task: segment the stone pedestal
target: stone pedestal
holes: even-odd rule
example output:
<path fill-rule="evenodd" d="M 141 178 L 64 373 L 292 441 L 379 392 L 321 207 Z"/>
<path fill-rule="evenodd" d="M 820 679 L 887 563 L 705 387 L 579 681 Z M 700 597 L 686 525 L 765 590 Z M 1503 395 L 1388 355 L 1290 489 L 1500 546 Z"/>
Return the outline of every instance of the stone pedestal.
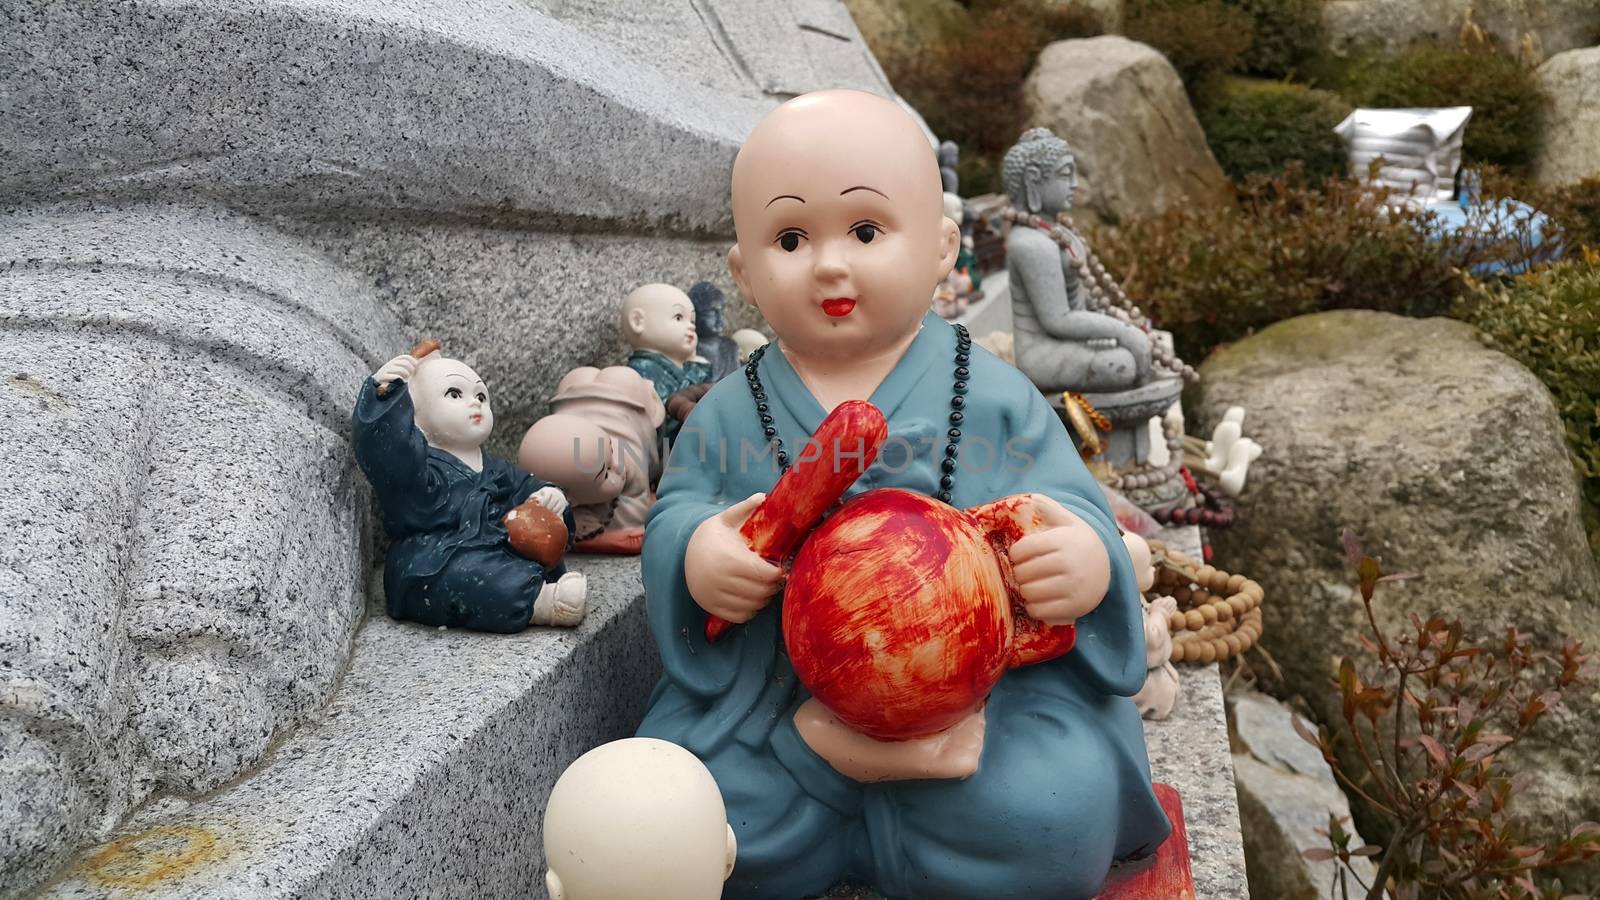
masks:
<path fill-rule="evenodd" d="M 1149 419 L 1164 415 L 1181 397 L 1183 386 L 1182 378 L 1173 376 L 1159 379 L 1139 387 L 1124 391 L 1083 394 L 1085 400 L 1111 422 L 1112 430 L 1103 437 L 1105 449 L 1093 462 L 1103 463 L 1125 480 L 1136 479 L 1132 485 L 1125 484 L 1119 488 L 1130 501 L 1147 510 L 1168 509 L 1187 500 L 1189 493 L 1176 471 L 1182 454 L 1174 454 L 1172 462 L 1165 468 L 1150 465 L 1151 444 Z M 1063 396 L 1055 395 L 1047 397 L 1053 408 L 1066 420 Z"/>

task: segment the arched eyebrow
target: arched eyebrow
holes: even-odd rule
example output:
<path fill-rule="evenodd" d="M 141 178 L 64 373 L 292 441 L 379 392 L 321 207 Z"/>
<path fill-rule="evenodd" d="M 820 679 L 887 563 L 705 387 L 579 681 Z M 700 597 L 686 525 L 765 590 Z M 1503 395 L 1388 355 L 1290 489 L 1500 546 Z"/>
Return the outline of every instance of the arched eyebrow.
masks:
<path fill-rule="evenodd" d="M 805 204 L 805 202 L 803 198 L 793 195 L 779 195 L 770 200 L 766 206 L 769 207 L 775 202 L 780 199 L 793 199 Z"/>
<path fill-rule="evenodd" d="M 871 187 L 863 185 L 858 185 L 846 189 L 839 194 L 841 196 L 857 190 L 866 190 L 877 194 L 885 199 L 890 199 L 883 192 Z"/>

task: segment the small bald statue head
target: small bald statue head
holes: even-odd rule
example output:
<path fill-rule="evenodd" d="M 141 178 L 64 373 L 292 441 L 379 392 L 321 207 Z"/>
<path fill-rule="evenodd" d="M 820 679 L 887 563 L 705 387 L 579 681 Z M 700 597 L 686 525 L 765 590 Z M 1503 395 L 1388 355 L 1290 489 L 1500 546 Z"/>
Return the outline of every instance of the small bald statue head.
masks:
<path fill-rule="evenodd" d="M 582 505 L 605 503 L 617 498 L 625 487 L 626 463 L 621 446 L 596 424 L 574 415 L 555 413 L 538 420 L 525 434 L 518 453 L 518 464 L 524 470 L 560 487 L 571 503 Z"/>
<path fill-rule="evenodd" d="M 736 840 L 726 818 L 724 801 L 712 774 L 692 753 L 672 743 L 652 738 L 629 738 L 603 745 L 581 756 L 559 778 L 548 800 L 543 832 L 547 865 L 546 885 L 551 900 L 718 900 L 735 861 Z"/>
<path fill-rule="evenodd" d="M 423 358 L 410 383 L 415 423 L 430 445 L 450 450 L 477 449 L 486 441 L 493 429 L 494 417 L 487 386 L 472 368 L 459 360 L 445 358 L 436 353 Z"/>
<path fill-rule="evenodd" d="M 693 356 L 698 344 L 694 305 L 686 293 L 672 285 L 655 283 L 641 286 L 628 294 L 623 303 L 621 322 L 625 340 L 635 348 L 659 352 L 681 366 Z"/>
<path fill-rule="evenodd" d="M 743 295 L 758 307 L 784 347 L 818 358 L 854 359 L 902 345 L 919 329 L 935 287 L 953 267 L 959 248 L 959 227 L 944 216 L 942 184 L 934 151 L 920 125 L 894 102 L 863 91 L 831 90 L 802 95 L 778 107 L 761 120 L 742 146 L 732 170 L 732 197 L 737 243 L 729 252 L 729 268 Z"/>

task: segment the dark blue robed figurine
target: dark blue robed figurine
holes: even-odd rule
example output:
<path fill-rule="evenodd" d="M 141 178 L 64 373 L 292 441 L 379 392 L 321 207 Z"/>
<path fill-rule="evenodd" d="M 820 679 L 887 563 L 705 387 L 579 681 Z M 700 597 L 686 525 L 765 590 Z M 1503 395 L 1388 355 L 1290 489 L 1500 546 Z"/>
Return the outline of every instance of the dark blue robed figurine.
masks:
<path fill-rule="evenodd" d="M 564 518 L 569 534 L 573 525 L 566 498 L 560 490 L 481 450 L 494 424 L 487 386 L 470 367 L 459 361 L 425 353 L 422 361 L 407 353 L 388 362 L 363 384 L 352 419 L 355 455 L 378 498 L 390 545 L 384 576 L 387 610 L 396 619 L 509 634 L 531 625 L 576 625 L 584 613 L 586 584 L 583 574 L 565 572 L 560 563 L 547 567 L 514 551 L 509 542 L 505 516 L 530 499 Z"/>

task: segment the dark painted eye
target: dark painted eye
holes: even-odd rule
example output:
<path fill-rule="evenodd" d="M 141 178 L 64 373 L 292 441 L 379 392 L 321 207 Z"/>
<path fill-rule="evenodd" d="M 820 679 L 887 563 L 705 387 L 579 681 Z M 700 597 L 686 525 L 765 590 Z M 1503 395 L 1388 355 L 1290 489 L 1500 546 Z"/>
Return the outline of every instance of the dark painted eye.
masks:
<path fill-rule="evenodd" d="M 488 398 L 486 393 L 480 392 L 475 396 L 479 402 L 487 402 Z"/>
<path fill-rule="evenodd" d="M 798 248 L 800 236 L 797 232 L 789 231 L 781 234 L 777 241 L 784 251 L 794 253 Z"/>
<path fill-rule="evenodd" d="M 462 391 L 456 387 L 451 387 L 446 390 L 444 395 L 448 398 L 453 399 L 460 399 L 463 395 Z"/>
<path fill-rule="evenodd" d="M 879 234 L 879 230 L 876 226 L 869 224 L 863 224 L 854 228 L 852 231 L 861 243 L 869 243 Z"/>

